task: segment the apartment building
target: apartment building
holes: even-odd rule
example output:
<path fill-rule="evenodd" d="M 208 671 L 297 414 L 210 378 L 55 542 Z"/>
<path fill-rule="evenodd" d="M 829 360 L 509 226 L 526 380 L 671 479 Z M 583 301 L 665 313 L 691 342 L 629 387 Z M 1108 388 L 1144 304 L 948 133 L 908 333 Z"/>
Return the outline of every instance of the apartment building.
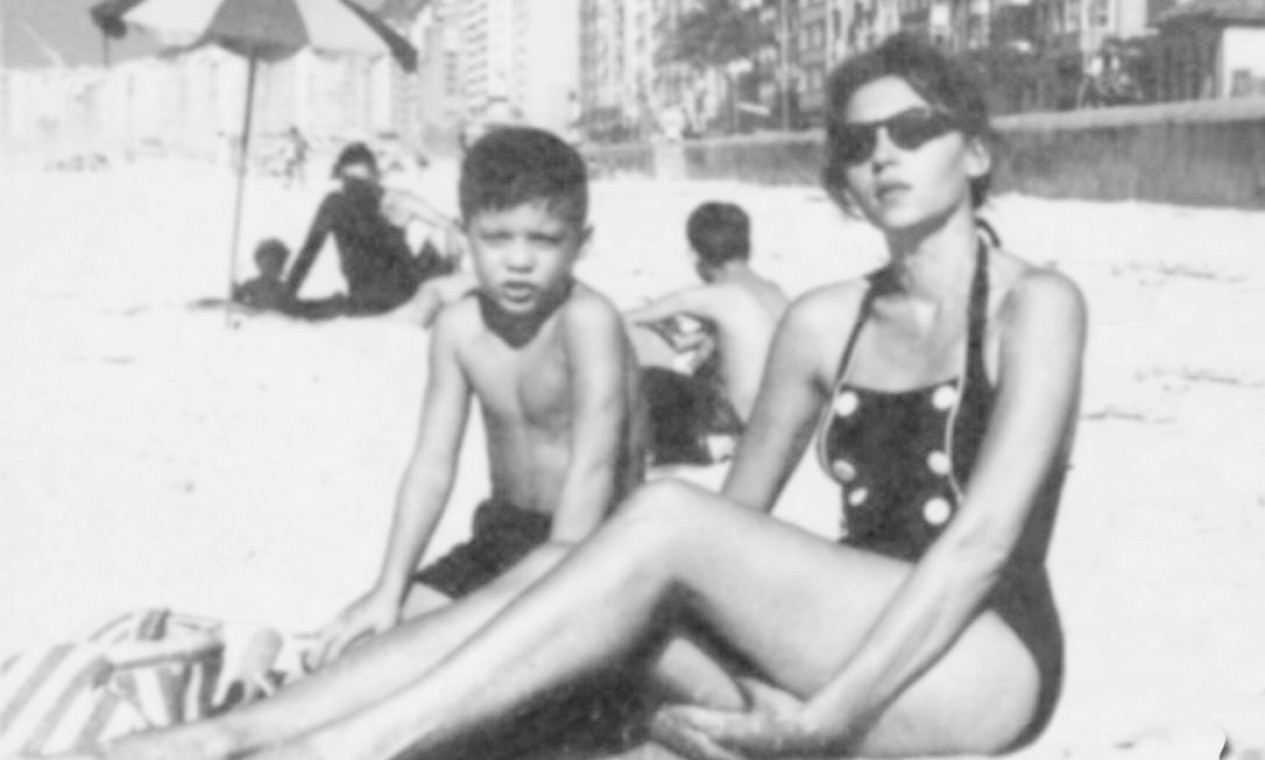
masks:
<path fill-rule="evenodd" d="M 1265 96 L 1265 2 L 1238 0 L 1189 0 L 1161 12 L 1157 22 L 1160 31 L 1155 46 L 1155 98 L 1161 101 Z"/>
<path fill-rule="evenodd" d="M 454 0 L 452 21 L 458 28 L 462 96 L 467 119 L 472 123 L 522 121 L 560 132 L 566 132 L 574 119 L 580 68 L 580 0 Z"/>
<path fill-rule="evenodd" d="M 577 126 L 584 134 L 597 139 L 621 139 L 650 136 L 658 129 L 664 103 L 679 104 L 688 81 L 688 72 L 659 60 L 659 47 L 665 27 L 664 14 L 669 5 L 661 0 L 626 0 L 616 3 L 605 0 L 580 0 L 579 76 L 576 107 L 581 117 Z"/>

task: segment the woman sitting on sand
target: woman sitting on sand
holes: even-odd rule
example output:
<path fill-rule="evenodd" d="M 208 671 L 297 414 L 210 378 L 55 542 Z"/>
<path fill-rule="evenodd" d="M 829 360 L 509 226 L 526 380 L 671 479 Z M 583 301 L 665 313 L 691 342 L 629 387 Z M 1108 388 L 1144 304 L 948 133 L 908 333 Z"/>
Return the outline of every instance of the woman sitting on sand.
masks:
<path fill-rule="evenodd" d="M 341 303 L 342 311 L 352 314 L 382 314 L 408 302 L 426 278 L 447 272 L 447 266 L 433 250 L 424 250 L 422 255 L 414 256 L 410 250 L 405 231 L 388 220 L 382 209 L 385 191 L 381 184 L 377 161 L 371 149 L 361 143 L 353 143 L 344 148 L 335 161 L 331 174 L 341 183 L 338 188 L 326 195 L 318 210 L 286 281 L 291 298 L 297 302 L 300 290 L 318 255 L 332 234 L 337 244 L 342 272 L 347 284 L 347 296 Z"/>
<path fill-rule="evenodd" d="M 486 732 L 551 692 L 620 668 L 642 673 L 669 697 L 650 720 L 653 737 L 688 756 L 730 760 L 773 756 L 904 755 L 1001 752 L 1032 741 L 1051 716 L 1062 677 L 1062 637 L 1044 562 L 1073 436 L 1085 335 L 1084 305 L 1075 284 L 989 245 L 976 230 L 976 214 L 990 175 L 989 131 L 982 94 L 960 65 L 921 41 L 899 36 L 845 63 L 830 79 L 825 184 L 838 201 L 859 210 L 886 235 L 892 261 L 866 278 L 823 287 L 797 300 L 782 322 L 752 419 L 721 496 L 675 481 L 659 481 L 640 489 L 602 529 L 460 642 L 415 636 L 408 650 L 437 662 L 412 683 L 342 719 L 274 727 L 264 756 L 352 758 L 432 757 L 451 751 L 454 742 Z M 817 429 L 822 464 L 841 485 L 845 535 L 832 542 L 766 516 Z M 391 635 L 362 647 L 365 658 Z"/>

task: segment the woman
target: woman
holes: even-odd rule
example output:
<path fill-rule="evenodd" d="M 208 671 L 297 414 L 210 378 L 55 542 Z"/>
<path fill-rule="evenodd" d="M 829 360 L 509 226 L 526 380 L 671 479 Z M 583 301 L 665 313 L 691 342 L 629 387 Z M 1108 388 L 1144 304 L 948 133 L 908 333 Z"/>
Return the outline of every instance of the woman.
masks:
<path fill-rule="evenodd" d="M 778 756 L 909 755 L 1005 751 L 1033 740 L 1051 715 L 1062 674 L 1062 642 L 1044 562 L 1076 418 L 1085 330 L 1084 305 L 1076 287 L 1057 273 L 1038 269 L 992 246 L 977 232 L 975 212 L 987 189 L 991 162 L 983 96 L 960 67 L 924 43 L 899 36 L 843 65 L 831 78 L 825 183 L 834 197 L 860 211 L 886 235 L 891 263 L 863 280 L 830 285 L 798 299 L 779 328 L 759 400 L 721 496 L 667 480 L 644 487 L 596 534 L 472 632 L 443 645 L 443 655 L 415 641 L 418 657 L 434 657 L 425 674 L 351 716 L 299 731 L 275 756 L 346 758 L 430 757 L 520 711 L 551 692 L 619 668 L 639 668 L 675 698 L 651 720 L 655 737 L 687 756 L 728 759 Z M 816 430 L 823 464 L 841 484 L 847 532 L 836 543 L 766 516 Z"/>

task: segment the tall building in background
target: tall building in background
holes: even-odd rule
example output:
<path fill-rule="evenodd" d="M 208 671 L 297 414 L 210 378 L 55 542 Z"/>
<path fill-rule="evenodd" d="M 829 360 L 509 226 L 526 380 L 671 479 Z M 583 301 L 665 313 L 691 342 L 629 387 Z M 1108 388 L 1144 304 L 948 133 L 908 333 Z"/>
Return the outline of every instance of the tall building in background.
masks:
<path fill-rule="evenodd" d="M 669 103 L 677 102 L 671 93 L 665 97 L 663 79 L 666 68 L 657 61 L 661 30 L 661 0 L 629 0 L 614 4 L 606 0 L 582 0 L 580 6 L 579 48 L 580 74 L 576 97 L 578 109 L 583 115 L 580 127 L 586 135 L 600 139 L 621 139 L 646 138 L 656 130 L 665 100 Z"/>
<path fill-rule="evenodd" d="M 465 102 L 462 84 L 461 34 L 457 21 L 458 3 L 454 0 L 433 0 L 416 19 L 410 30 L 410 38 L 419 52 L 416 97 L 409 110 L 417 135 L 425 146 L 440 150 L 452 150 L 458 145 L 465 112 Z"/>
<path fill-rule="evenodd" d="M 467 118 L 472 124 L 521 121 L 563 133 L 568 132 L 575 117 L 577 92 L 579 85 L 580 0 L 454 0 L 454 21 L 459 29 L 462 93 Z"/>
<path fill-rule="evenodd" d="M 465 113 L 462 76 L 461 42 L 463 3 L 458 0 L 386 0 L 377 12 L 411 42 L 418 53 L 417 71 L 408 73 L 386 60 L 377 63 L 373 75 L 373 121 L 379 132 L 394 135 L 406 144 L 426 151 L 451 152 L 457 148 Z"/>

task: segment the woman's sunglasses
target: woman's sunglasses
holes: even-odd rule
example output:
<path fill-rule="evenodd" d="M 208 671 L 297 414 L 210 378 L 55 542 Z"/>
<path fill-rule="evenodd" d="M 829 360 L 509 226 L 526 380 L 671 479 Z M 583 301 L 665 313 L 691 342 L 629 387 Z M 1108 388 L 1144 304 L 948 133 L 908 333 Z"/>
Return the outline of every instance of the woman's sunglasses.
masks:
<path fill-rule="evenodd" d="M 854 165 L 870 159 L 876 147 L 879 129 L 886 129 L 889 139 L 899 148 L 909 151 L 915 150 L 930 141 L 958 128 L 956 120 L 945 112 L 916 106 L 881 121 L 846 123 L 834 130 L 833 141 L 839 160 L 845 164 Z"/>

